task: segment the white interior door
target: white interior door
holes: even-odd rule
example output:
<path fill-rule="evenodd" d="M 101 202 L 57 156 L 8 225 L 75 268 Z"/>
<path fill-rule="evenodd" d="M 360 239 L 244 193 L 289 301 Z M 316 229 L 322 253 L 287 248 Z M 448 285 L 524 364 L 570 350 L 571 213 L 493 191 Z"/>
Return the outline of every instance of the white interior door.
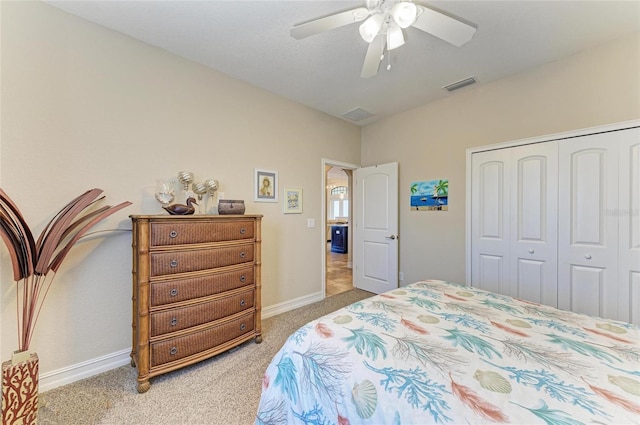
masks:
<path fill-rule="evenodd" d="M 619 157 L 616 131 L 559 141 L 559 190 L 558 307 L 595 316 L 617 318 L 618 290 L 618 242 L 619 238 L 618 217 L 610 211 L 618 208 L 618 165 Z"/>
<path fill-rule="evenodd" d="M 618 319 L 640 325 L 640 128 L 635 128 L 618 132 L 620 136 L 619 169 L 620 174 L 619 181 L 619 209 L 609 213 L 617 213 L 619 220 L 619 270 L 620 290 L 618 296 Z"/>
<path fill-rule="evenodd" d="M 355 170 L 354 225 L 355 240 L 354 253 L 354 286 L 373 293 L 382 293 L 398 287 L 398 163 L 385 164 L 362 168 Z"/>
<path fill-rule="evenodd" d="M 526 300 L 553 306 L 557 306 L 557 252 L 558 146 L 556 142 L 547 142 L 510 148 L 511 169 L 509 176 L 511 189 L 510 216 L 510 287 L 509 295 Z"/>
<path fill-rule="evenodd" d="M 510 165 L 510 155 L 509 148 L 491 151 L 475 153 L 472 156 L 472 215 L 471 230 L 472 234 L 471 285 L 479 288 L 497 293 L 510 294 L 509 272 L 510 254 L 510 177 L 509 173 Z"/>

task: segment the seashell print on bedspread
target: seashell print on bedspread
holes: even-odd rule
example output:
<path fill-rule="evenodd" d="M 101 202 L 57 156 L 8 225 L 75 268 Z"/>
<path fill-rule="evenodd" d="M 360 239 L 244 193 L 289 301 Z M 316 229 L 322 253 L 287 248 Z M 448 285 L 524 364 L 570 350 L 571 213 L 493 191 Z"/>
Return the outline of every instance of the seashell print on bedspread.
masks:
<path fill-rule="evenodd" d="M 634 325 L 563 311 L 462 285 L 434 280 L 424 280 L 353 304 L 309 323 L 293 333 L 265 371 L 261 399 L 254 424 L 337 424 L 442 424 L 533 423 L 574 425 L 599 423 L 616 424 L 640 423 L 640 330 Z"/>

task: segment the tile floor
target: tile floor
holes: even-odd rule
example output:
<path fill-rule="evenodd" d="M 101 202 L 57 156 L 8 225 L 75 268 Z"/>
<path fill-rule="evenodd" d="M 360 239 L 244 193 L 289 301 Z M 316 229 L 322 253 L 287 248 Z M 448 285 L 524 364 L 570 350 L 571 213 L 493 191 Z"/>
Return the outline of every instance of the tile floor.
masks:
<path fill-rule="evenodd" d="M 327 243 L 326 274 L 326 296 L 334 295 L 348 290 L 353 288 L 352 279 L 352 269 L 347 268 L 348 254 L 332 253 L 330 247 L 330 243 Z"/>

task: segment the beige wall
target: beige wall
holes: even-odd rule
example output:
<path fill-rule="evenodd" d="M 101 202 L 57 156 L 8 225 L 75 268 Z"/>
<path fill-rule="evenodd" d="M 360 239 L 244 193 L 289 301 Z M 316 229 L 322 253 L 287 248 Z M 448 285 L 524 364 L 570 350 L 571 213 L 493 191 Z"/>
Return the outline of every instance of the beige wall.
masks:
<path fill-rule="evenodd" d="M 404 285 L 423 278 L 437 278 L 460 282 L 465 282 L 465 156 L 467 148 L 640 118 L 640 36 L 635 34 L 608 44 L 506 79 L 460 90 L 442 100 L 428 104 L 362 129 L 362 166 L 399 161 L 400 207 L 400 270 L 404 272 Z M 449 212 L 418 212 L 409 210 L 410 182 L 449 178 Z"/>
<path fill-rule="evenodd" d="M 37 234 L 54 213 L 76 195 L 91 187 L 103 188 L 110 204 L 130 199 L 134 204 L 99 227 L 103 229 L 130 229 L 129 214 L 163 212 L 153 197 L 157 179 L 173 178 L 180 170 L 193 171 L 198 179 L 217 178 L 228 199 L 245 199 L 248 213 L 263 213 L 263 308 L 321 292 L 322 227 L 306 228 L 307 217 L 322 223 L 322 157 L 357 164 L 360 158 L 360 128 L 328 116 L 68 14 L 39 2 L 1 2 L 2 96 L 2 124 L 0 144 L 0 185 L 16 202 Z M 131 241 L 129 232 L 114 232 L 86 240 L 75 247 L 57 276 L 42 314 L 32 346 L 40 355 L 42 374 L 130 348 L 131 300 Z M 280 195 L 284 185 L 304 188 L 304 214 L 282 214 L 282 203 L 253 203 L 253 174 L 254 167 L 279 171 Z M 5 361 L 16 347 L 14 293 L 7 253 L 3 246 L 1 278 L 2 308 L 1 358 Z"/>

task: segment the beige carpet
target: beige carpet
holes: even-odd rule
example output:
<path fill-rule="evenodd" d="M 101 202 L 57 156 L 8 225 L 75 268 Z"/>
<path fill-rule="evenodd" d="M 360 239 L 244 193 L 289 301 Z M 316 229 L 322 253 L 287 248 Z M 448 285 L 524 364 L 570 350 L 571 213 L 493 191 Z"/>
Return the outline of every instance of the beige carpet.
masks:
<path fill-rule="evenodd" d="M 329 297 L 322 301 L 267 319 L 263 321 L 263 343 L 257 344 L 251 340 L 223 354 L 183 369 L 153 378 L 150 390 L 143 394 L 137 394 L 136 369 L 129 366 L 124 366 L 87 379 L 40 394 L 40 408 L 37 421 L 41 425 L 122 425 L 160 424 L 165 425 L 189 424 L 194 425 L 242 425 L 253 424 L 259 401 L 262 376 L 271 359 L 275 355 L 289 335 L 309 321 L 372 295 L 362 290 L 353 289 L 346 292 Z"/>

